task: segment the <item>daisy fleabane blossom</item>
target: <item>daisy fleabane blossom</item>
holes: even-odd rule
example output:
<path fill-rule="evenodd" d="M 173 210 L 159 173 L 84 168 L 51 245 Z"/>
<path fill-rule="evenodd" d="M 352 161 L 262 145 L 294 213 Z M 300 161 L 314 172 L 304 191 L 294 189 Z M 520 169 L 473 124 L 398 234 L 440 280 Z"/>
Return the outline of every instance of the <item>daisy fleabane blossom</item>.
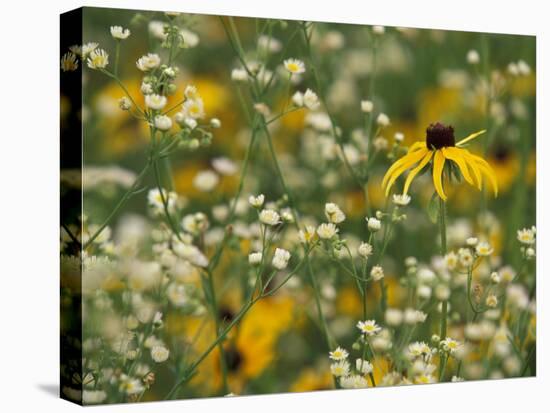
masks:
<path fill-rule="evenodd" d="M 109 61 L 109 56 L 105 50 L 101 49 L 94 49 L 89 55 L 87 60 L 87 64 L 89 68 L 94 69 L 104 69 L 108 65 Z"/>
<path fill-rule="evenodd" d="M 77 57 L 74 53 L 70 52 L 67 52 L 62 56 L 61 61 L 61 70 L 65 72 L 72 71 L 76 71 L 78 68 L 78 62 Z"/>
<path fill-rule="evenodd" d="M 524 244 L 529 245 L 534 244 L 535 242 L 536 230 L 534 226 L 531 228 L 525 228 L 517 231 L 517 237 L 518 241 Z"/>
<path fill-rule="evenodd" d="M 300 242 L 304 244 L 308 244 L 315 240 L 316 236 L 316 230 L 314 226 L 308 225 L 304 229 L 300 229 L 298 235 Z"/>
<path fill-rule="evenodd" d="M 373 366 L 369 361 L 362 359 L 356 359 L 356 370 L 360 373 L 365 375 L 373 372 Z"/>
<path fill-rule="evenodd" d="M 156 68 L 160 66 L 161 60 L 158 54 L 152 53 L 147 53 L 149 54 L 145 55 L 138 59 L 136 63 L 137 68 L 142 71 L 146 72 Z"/>
<path fill-rule="evenodd" d="M 262 261 L 262 253 L 260 252 L 254 252 L 249 254 L 248 259 L 250 265 L 255 266 L 259 265 Z"/>
<path fill-rule="evenodd" d="M 341 360 L 332 364 L 331 363 L 330 369 L 333 376 L 338 377 L 343 377 L 348 375 L 350 370 L 350 365 L 348 361 L 344 360 Z"/>
<path fill-rule="evenodd" d="M 371 276 L 374 281 L 380 281 L 383 277 L 384 279 L 384 272 L 382 267 L 378 265 L 374 266 L 373 266 L 370 274 Z"/>
<path fill-rule="evenodd" d="M 317 233 L 319 237 L 319 238 L 328 240 L 335 236 L 338 232 L 338 228 L 332 223 L 322 223 L 317 229 Z"/>
<path fill-rule="evenodd" d="M 476 250 L 476 252 L 478 256 L 488 256 L 492 254 L 493 253 L 493 249 L 490 245 L 490 244 L 484 241 L 477 243 Z"/>
<path fill-rule="evenodd" d="M 220 179 L 218 175 L 214 171 L 208 170 L 198 171 L 193 180 L 193 186 L 199 190 L 203 192 L 209 192 L 213 190 L 218 184 Z"/>
<path fill-rule="evenodd" d="M 249 198 L 249 203 L 252 207 L 257 208 L 261 208 L 263 205 L 265 200 L 265 196 L 263 194 L 259 194 L 258 196 L 251 195 Z"/>
<path fill-rule="evenodd" d="M 338 206 L 334 203 L 326 203 L 325 206 L 325 215 L 330 222 L 336 224 L 340 223 L 344 221 L 346 217 L 345 215 Z"/>
<path fill-rule="evenodd" d="M 161 131 L 166 131 L 172 128 L 172 122 L 171 118 L 165 115 L 157 115 L 154 119 L 154 124 L 155 128 Z"/>
<path fill-rule="evenodd" d="M 381 331 L 381 327 L 377 325 L 375 320 L 368 320 L 364 321 L 359 321 L 357 324 L 357 328 L 359 329 L 361 333 L 366 335 L 368 336 L 372 336 L 377 334 Z"/>
<path fill-rule="evenodd" d="M 164 347 L 165 346 L 156 345 L 151 348 L 151 357 L 155 362 L 160 363 L 161 363 L 167 360 L 169 356 L 169 350 Z"/>
<path fill-rule="evenodd" d="M 80 54 L 81 58 L 83 59 L 87 58 L 92 51 L 96 50 L 99 45 L 98 43 L 94 42 L 89 42 L 84 44 L 83 44 L 81 48 L 79 50 Z M 79 54 L 74 51 L 79 49 L 74 49 L 72 51 L 76 53 L 74 54 Z"/>
<path fill-rule="evenodd" d="M 394 194 L 392 199 L 394 204 L 398 206 L 407 206 L 410 202 L 411 201 L 411 197 L 409 195 L 405 194 Z"/>
<path fill-rule="evenodd" d="M 373 248 L 371 244 L 363 242 L 359 245 L 358 250 L 358 254 L 362 257 L 366 259 L 370 256 L 371 256 L 373 252 Z"/>
<path fill-rule="evenodd" d="M 341 387 L 345 389 L 354 389 L 367 388 L 368 384 L 367 380 L 363 376 L 356 374 L 350 375 L 341 377 L 339 381 Z"/>
<path fill-rule="evenodd" d="M 329 352 L 329 358 L 332 360 L 339 361 L 347 359 L 347 358 L 349 354 L 346 350 L 340 347 L 338 347 L 333 351 Z"/>
<path fill-rule="evenodd" d="M 274 226 L 279 224 L 281 222 L 280 217 L 280 216 L 275 210 L 269 209 L 265 209 L 260 212 L 259 216 L 260 222 L 261 222 L 266 225 Z"/>
<path fill-rule="evenodd" d="M 368 217 L 366 218 L 367 224 L 367 226 L 370 232 L 376 232 L 380 230 L 381 228 L 381 221 L 378 219 L 374 217 Z"/>
<path fill-rule="evenodd" d="M 129 29 L 124 29 L 123 27 L 119 26 L 111 26 L 110 28 L 110 32 L 112 37 L 118 40 L 122 40 L 127 39 L 130 35 L 131 33 Z"/>
<path fill-rule="evenodd" d="M 304 94 L 303 97 L 303 102 L 306 107 L 311 110 L 315 110 L 319 108 L 320 104 L 319 98 L 318 98 L 317 94 L 310 89 L 308 88 Z"/>
<path fill-rule="evenodd" d="M 297 59 L 292 58 L 284 61 L 284 66 L 289 73 L 294 74 L 300 74 L 305 72 L 305 65 L 302 61 Z"/>
<path fill-rule="evenodd" d="M 374 107 L 373 102 L 369 100 L 362 100 L 361 103 L 361 111 L 365 113 L 371 113 Z"/>
<path fill-rule="evenodd" d="M 287 250 L 280 248 L 276 248 L 272 261 L 272 263 L 273 267 L 279 270 L 282 270 L 286 268 L 291 255 Z"/>
<path fill-rule="evenodd" d="M 162 198 L 166 201 L 168 208 L 169 212 L 174 212 L 176 207 L 177 199 L 177 194 L 174 192 L 168 192 L 163 189 L 162 192 L 162 196 L 158 188 L 154 188 L 149 191 L 148 196 L 148 201 L 149 205 L 155 213 L 162 213 L 164 206 Z"/>
<path fill-rule="evenodd" d="M 205 116 L 204 105 L 202 98 L 198 97 L 192 99 L 188 98 L 182 105 L 182 112 L 184 115 L 186 117 L 194 119 L 200 119 Z"/>
<path fill-rule="evenodd" d="M 120 109 L 126 111 L 130 110 L 132 107 L 132 103 L 129 98 L 128 99 L 125 95 L 118 100 L 118 104 Z"/>
<path fill-rule="evenodd" d="M 164 108 L 166 106 L 167 102 L 167 98 L 164 96 L 156 94 L 149 94 L 145 96 L 145 103 L 148 108 L 155 110 L 160 110 Z"/>
<path fill-rule="evenodd" d="M 461 345 L 458 341 L 453 339 L 449 337 L 446 338 L 440 342 L 440 344 L 444 350 L 449 352 L 450 354 L 454 354 L 456 351 Z"/>

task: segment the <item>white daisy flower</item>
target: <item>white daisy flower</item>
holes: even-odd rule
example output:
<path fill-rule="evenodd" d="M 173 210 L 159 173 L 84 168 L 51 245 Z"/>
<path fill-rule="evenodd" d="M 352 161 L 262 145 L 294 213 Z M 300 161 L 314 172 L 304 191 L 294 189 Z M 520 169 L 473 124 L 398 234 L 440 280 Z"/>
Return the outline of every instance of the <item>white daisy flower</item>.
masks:
<path fill-rule="evenodd" d="M 493 253 L 493 249 L 490 245 L 489 243 L 485 242 L 479 242 L 476 247 L 476 251 L 477 255 L 482 256 L 488 256 L 492 254 Z"/>
<path fill-rule="evenodd" d="M 113 38 L 117 39 L 118 40 L 122 40 L 127 39 L 130 35 L 131 33 L 129 29 L 124 29 L 123 27 L 119 26 L 111 26 L 110 28 L 110 32 Z"/>
<path fill-rule="evenodd" d="M 163 109 L 166 105 L 167 103 L 167 98 L 164 96 L 156 94 L 147 94 L 145 97 L 145 103 L 148 108 L 155 110 L 159 110 Z"/>
<path fill-rule="evenodd" d="M 517 231 L 517 239 L 522 243 L 528 245 L 534 244 L 535 243 L 535 239 L 536 231 L 533 226 L 531 229 L 527 228 L 522 229 Z"/>
<path fill-rule="evenodd" d="M 153 346 L 151 349 L 151 357 L 155 362 L 160 363 L 161 363 L 165 361 L 169 358 L 170 351 L 165 347 L 156 345 L 158 346 Z"/>
<path fill-rule="evenodd" d="M 272 263 L 273 267 L 279 270 L 282 270 L 286 268 L 291 255 L 287 250 L 280 248 L 276 248 L 272 261 Z"/>
<path fill-rule="evenodd" d="M 78 68 L 78 63 L 77 56 L 72 52 L 67 52 L 62 56 L 61 61 L 61 70 L 65 72 L 72 71 L 76 71 Z"/>
<path fill-rule="evenodd" d="M 330 239 L 335 236 L 338 232 L 338 228 L 332 223 L 322 223 L 317 229 L 317 233 L 320 239 Z"/>
<path fill-rule="evenodd" d="M 154 119 L 154 124 L 157 129 L 161 131 L 166 131 L 172 128 L 172 122 L 171 118 L 165 115 L 156 115 Z"/>
<path fill-rule="evenodd" d="M 137 68 L 142 71 L 146 72 L 156 68 L 160 66 L 161 60 L 158 54 L 152 53 L 147 53 L 149 54 L 145 55 L 138 59 L 136 63 Z"/>
<path fill-rule="evenodd" d="M 300 74 L 305 72 L 305 65 L 301 60 L 295 59 L 288 59 L 284 61 L 284 66 L 288 72 L 289 71 L 292 74 Z"/>
<path fill-rule="evenodd" d="M 373 251 L 373 249 L 372 245 L 368 243 L 363 242 L 359 245 L 358 250 L 358 254 L 365 259 L 372 255 Z"/>
<path fill-rule="evenodd" d="M 265 200 L 265 196 L 263 194 L 259 194 L 261 195 L 255 196 L 251 195 L 248 200 L 250 205 L 254 207 L 255 208 L 259 208 L 263 206 Z"/>
<path fill-rule="evenodd" d="M 319 98 L 318 98 L 317 94 L 310 89 L 308 88 L 304 94 L 303 97 L 303 103 L 307 108 L 311 110 L 315 110 L 319 108 L 320 104 Z"/>
<path fill-rule="evenodd" d="M 361 103 L 361 111 L 365 113 L 371 113 L 374 107 L 374 105 L 372 101 L 368 100 L 362 100 Z"/>
<path fill-rule="evenodd" d="M 333 351 L 329 352 L 329 358 L 336 361 L 346 360 L 349 354 L 346 350 L 340 347 L 338 347 Z"/>
<path fill-rule="evenodd" d="M 368 383 L 366 379 L 362 376 L 358 375 L 351 375 L 349 376 L 345 376 L 340 378 L 339 382 L 342 388 L 347 389 L 355 389 L 366 388 L 368 387 Z"/>
<path fill-rule="evenodd" d="M 203 171 L 199 171 L 195 176 L 193 180 L 193 186 L 199 190 L 203 192 L 209 192 L 213 190 L 217 185 L 219 183 L 219 179 L 218 175 L 214 172 L 210 170 L 205 170 Z"/>
<path fill-rule="evenodd" d="M 364 321 L 360 321 L 357 323 L 357 327 L 360 331 L 363 335 L 364 334 L 368 336 L 372 336 L 377 334 L 381 331 L 381 327 L 376 324 L 375 320 L 368 320 Z"/>
<path fill-rule="evenodd" d="M 260 264 L 262 260 L 262 256 L 263 256 L 261 252 L 253 252 L 248 255 L 248 260 L 250 265 L 255 266 L 256 266 Z"/>
<path fill-rule="evenodd" d="M 376 232 L 380 230 L 381 228 L 381 221 L 378 219 L 373 217 L 369 218 L 367 216 L 366 220 L 368 229 L 372 232 Z"/>
<path fill-rule="evenodd" d="M 378 281 L 384 278 L 384 272 L 382 267 L 378 265 L 374 266 L 373 267 L 370 274 L 372 278 L 374 281 Z"/>
<path fill-rule="evenodd" d="M 411 200 L 411 198 L 409 195 L 405 194 L 394 194 L 392 199 L 394 204 L 398 206 L 405 206 L 409 204 Z"/>
<path fill-rule="evenodd" d="M 90 52 L 87 60 L 87 64 L 89 68 L 94 69 L 103 69 L 108 65 L 109 61 L 109 56 L 105 50 L 101 49 L 95 49 Z"/>
<path fill-rule="evenodd" d="M 346 217 L 345 215 L 339 207 L 334 203 L 326 203 L 325 206 L 325 215 L 330 222 L 336 224 L 340 223 L 344 221 Z"/>
<path fill-rule="evenodd" d="M 356 359 L 356 370 L 360 373 L 364 375 L 365 375 L 369 374 L 373 372 L 373 366 L 369 361 L 362 359 Z"/>
<path fill-rule="evenodd" d="M 346 360 L 342 360 L 335 363 L 331 364 L 330 369 L 333 376 L 338 377 L 346 376 L 349 374 L 350 368 L 350 364 Z"/>
<path fill-rule="evenodd" d="M 260 212 L 259 216 L 260 222 L 261 222 L 266 225 L 274 226 L 279 224 L 281 222 L 280 217 L 280 216 L 275 210 L 269 209 L 265 209 Z"/>

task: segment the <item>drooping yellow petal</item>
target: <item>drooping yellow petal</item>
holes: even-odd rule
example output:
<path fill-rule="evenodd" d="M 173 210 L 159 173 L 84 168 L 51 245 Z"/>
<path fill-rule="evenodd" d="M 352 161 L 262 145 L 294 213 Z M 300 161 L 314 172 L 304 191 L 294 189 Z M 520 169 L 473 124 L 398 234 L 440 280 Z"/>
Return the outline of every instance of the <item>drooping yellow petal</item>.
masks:
<path fill-rule="evenodd" d="M 464 150 L 468 159 L 468 164 L 475 174 L 479 184 L 478 187 L 481 191 L 481 176 L 482 174 L 487 177 L 490 182 L 494 192 L 495 198 L 498 194 L 498 185 L 495 173 L 490 165 L 486 160 L 481 157 Z"/>
<path fill-rule="evenodd" d="M 469 172 L 464 156 L 463 152 L 467 150 L 454 147 L 445 147 L 441 149 L 445 158 L 446 158 L 456 163 L 465 179 L 470 185 L 474 185 L 473 180 Z"/>
<path fill-rule="evenodd" d="M 412 152 L 413 153 L 408 153 L 398 160 L 389 168 L 384 177 L 382 183 L 382 187 L 385 187 L 388 181 L 394 174 L 403 169 L 399 174 L 403 173 L 407 169 L 417 162 L 424 156 L 426 149 L 424 151 L 420 150 Z M 408 165 L 404 169 L 402 167 Z"/>
<path fill-rule="evenodd" d="M 429 150 L 427 148 L 421 149 L 414 152 L 406 155 L 399 160 L 406 159 L 405 161 L 401 162 L 399 167 L 392 172 L 390 176 L 386 175 L 383 179 L 387 182 L 386 185 L 386 195 L 388 195 L 390 190 L 392 186 L 400 175 L 410 168 L 415 164 L 422 159 Z M 384 186 L 384 180 L 383 182 L 383 188 Z"/>
<path fill-rule="evenodd" d="M 475 179 L 476 184 L 477 188 L 481 191 L 482 187 L 482 178 L 481 171 L 478 166 L 474 158 L 472 158 L 472 154 L 468 151 L 464 149 L 463 156 L 469 168 L 472 172 Z"/>
<path fill-rule="evenodd" d="M 407 194 L 409 188 L 413 180 L 416 176 L 426 165 L 431 159 L 433 155 L 433 151 L 428 151 L 424 157 L 416 167 L 410 171 L 405 182 L 403 193 Z"/>
<path fill-rule="evenodd" d="M 472 140 L 476 138 L 482 134 L 486 132 L 486 130 L 480 130 L 480 131 L 473 133 L 469 135 L 457 143 L 456 142 L 456 146 L 460 147 L 461 146 Z"/>
<path fill-rule="evenodd" d="M 444 192 L 442 182 L 442 178 L 443 170 L 445 162 L 445 157 L 441 150 L 436 150 L 434 155 L 433 176 L 433 181 L 436 191 L 442 200 L 446 201 L 447 197 Z"/>
<path fill-rule="evenodd" d="M 480 168 L 482 172 L 488 179 L 490 181 L 493 188 L 495 198 L 498 194 L 498 185 L 495 172 L 493 170 L 487 162 L 483 160 L 485 164 L 478 161 L 479 168 Z"/>
<path fill-rule="evenodd" d="M 408 150 L 408 153 L 418 150 L 422 148 L 427 148 L 426 143 L 425 141 L 417 141 L 410 146 Z"/>

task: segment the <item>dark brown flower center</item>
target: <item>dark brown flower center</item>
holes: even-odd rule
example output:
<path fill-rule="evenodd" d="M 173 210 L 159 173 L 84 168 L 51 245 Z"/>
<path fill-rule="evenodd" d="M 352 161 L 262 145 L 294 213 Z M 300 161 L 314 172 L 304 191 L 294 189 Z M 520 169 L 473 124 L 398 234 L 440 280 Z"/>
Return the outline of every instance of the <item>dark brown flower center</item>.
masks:
<path fill-rule="evenodd" d="M 444 147 L 450 147 L 455 146 L 454 130 L 452 126 L 446 126 L 439 122 L 437 122 L 429 125 L 429 126 L 426 130 L 426 144 L 428 149 L 440 149 Z"/>

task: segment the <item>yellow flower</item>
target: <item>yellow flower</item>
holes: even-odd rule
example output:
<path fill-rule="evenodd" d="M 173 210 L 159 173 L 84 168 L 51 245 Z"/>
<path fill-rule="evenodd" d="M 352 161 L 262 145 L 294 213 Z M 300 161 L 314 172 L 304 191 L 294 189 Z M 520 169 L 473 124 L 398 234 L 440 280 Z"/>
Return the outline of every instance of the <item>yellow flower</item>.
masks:
<path fill-rule="evenodd" d="M 458 167 L 462 175 L 467 182 L 481 190 L 482 184 L 482 177 L 485 176 L 491 183 L 495 196 L 499 193 L 495 173 L 487 161 L 463 148 L 464 145 L 485 132 L 485 130 L 473 133 L 455 144 L 454 131 L 453 126 L 446 126 L 438 122 L 430 125 L 427 129 L 426 142 L 418 141 L 411 145 L 407 154 L 395 162 L 387 171 L 382 182 L 382 186 L 388 196 L 391 188 L 400 175 L 410 168 L 415 166 L 409 173 L 405 182 L 403 194 L 406 194 L 414 178 L 433 158 L 433 181 L 435 189 L 440 198 L 446 201 L 447 197 L 443 189 L 442 177 L 446 160 L 453 161 Z"/>

